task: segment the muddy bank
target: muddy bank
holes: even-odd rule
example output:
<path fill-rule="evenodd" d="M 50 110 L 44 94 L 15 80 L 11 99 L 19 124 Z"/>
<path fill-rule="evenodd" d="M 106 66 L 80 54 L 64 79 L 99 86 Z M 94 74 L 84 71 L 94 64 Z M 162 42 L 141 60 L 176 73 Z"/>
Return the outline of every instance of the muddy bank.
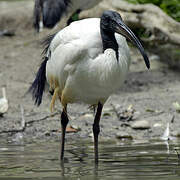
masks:
<path fill-rule="evenodd" d="M 162 135 L 167 125 L 167 122 L 170 122 L 170 135 L 176 137 L 180 135 L 180 114 L 175 109 L 172 104 L 173 102 L 180 101 L 180 73 L 171 69 L 159 62 L 156 56 L 149 54 L 152 65 L 151 71 L 146 69 L 141 57 L 136 49 L 131 49 L 132 59 L 132 63 L 128 77 L 123 87 L 115 94 L 110 97 L 104 108 L 103 115 L 101 121 L 101 138 L 123 138 L 144 139 L 155 138 L 159 139 Z M 46 30 L 38 36 L 32 28 L 32 12 L 28 11 L 24 17 L 18 14 L 15 16 L 14 11 L 7 11 L 7 16 L 0 3 L 0 13 L 4 12 L 4 17 L 16 18 L 17 22 L 12 23 L 8 20 L 1 27 L 6 28 L 15 29 L 15 36 L 11 37 L 0 37 L 0 88 L 4 86 L 6 87 L 9 104 L 8 112 L 2 117 L 0 117 L 0 137 L 6 139 L 15 141 L 28 140 L 58 140 L 60 135 L 60 113 L 56 112 L 52 117 L 49 109 L 50 100 L 50 96 L 45 94 L 42 105 L 38 108 L 34 106 L 33 102 L 30 95 L 26 93 L 35 76 L 38 67 L 41 61 L 41 57 L 42 47 L 40 42 L 48 31 Z M 83 104 L 69 105 L 68 109 L 70 120 L 70 125 L 79 131 L 75 133 L 70 133 L 66 136 L 71 139 L 79 137 L 84 138 L 90 138 L 92 135 L 93 111 L 88 109 L 88 106 Z M 25 125 L 21 128 L 22 116 L 20 106 L 22 106 L 24 111 L 23 116 L 25 120 Z M 61 110 L 61 105 L 57 101 L 56 107 L 57 112 Z M 23 8 L 18 5 L 23 2 L 16 3 L 11 7 Z M 30 4 L 32 8 L 32 0 Z"/>

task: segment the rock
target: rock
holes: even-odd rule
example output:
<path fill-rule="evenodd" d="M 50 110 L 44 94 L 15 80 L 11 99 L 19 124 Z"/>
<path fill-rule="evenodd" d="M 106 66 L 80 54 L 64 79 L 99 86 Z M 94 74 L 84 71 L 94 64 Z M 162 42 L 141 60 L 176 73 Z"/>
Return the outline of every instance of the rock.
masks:
<path fill-rule="evenodd" d="M 107 107 L 103 109 L 103 116 L 112 116 L 113 114 L 113 108 L 111 107 Z"/>
<path fill-rule="evenodd" d="M 152 126 L 156 128 L 162 127 L 162 124 L 160 123 L 156 123 Z"/>
<path fill-rule="evenodd" d="M 71 127 L 76 130 L 79 131 L 82 129 L 76 124 L 71 124 Z"/>
<path fill-rule="evenodd" d="M 117 132 L 116 134 L 116 138 L 119 139 L 133 139 L 133 137 L 126 132 Z"/>
<path fill-rule="evenodd" d="M 131 127 L 134 129 L 149 129 L 150 127 L 150 125 L 148 121 L 144 120 L 138 120 L 140 121 L 136 121 L 131 124 Z"/>
<path fill-rule="evenodd" d="M 88 138 L 89 137 L 93 138 L 94 136 L 93 137 L 93 132 L 92 132 L 88 134 Z"/>
<path fill-rule="evenodd" d="M 95 117 L 92 115 L 94 114 L 86 114 L 81 117 L 84 117 L 85 119 L 89 119 L 90 117 L 90 119 Z"/>
<path fill-rule="evenodd" d="M 78 116 L 79 121 L 83 121 L 81 122 L 88 121 L 93 121 L 94 117 L 93 114 L 85 114 L 83 115 L 79 117 Z"/>

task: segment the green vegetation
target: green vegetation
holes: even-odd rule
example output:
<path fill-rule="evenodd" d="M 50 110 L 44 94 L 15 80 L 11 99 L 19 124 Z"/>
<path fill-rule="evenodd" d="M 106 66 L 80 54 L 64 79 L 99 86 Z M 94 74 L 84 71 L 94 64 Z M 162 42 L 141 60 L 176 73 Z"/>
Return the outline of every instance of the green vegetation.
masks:
<path fill-rule="evenodd" d="M 131 3 L 138 4 L 142 4 L 151 3 L 158 6 L 165 12 L 170 16 L 176 20 L 176 21 L 180 22 L 180 0 L 125 0 Z"/>

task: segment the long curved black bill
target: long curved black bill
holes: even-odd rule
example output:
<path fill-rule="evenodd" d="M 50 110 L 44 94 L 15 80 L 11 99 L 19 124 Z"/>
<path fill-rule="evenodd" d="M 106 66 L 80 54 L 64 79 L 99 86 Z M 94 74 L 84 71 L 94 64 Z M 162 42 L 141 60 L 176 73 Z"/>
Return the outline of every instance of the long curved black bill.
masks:
<path fill-rule="evenodd" d="M 130 40 L 139 50 L 143 57 L 147 68 L 149 69 L 150 68 L 150 64 L 147 54 L 146 54 L 144 49 L 142 45 L 138 39 L 128 26 L 126 25 L 121 21 L 119 21 L 116 26 L 115 31 L 116 32 L 124 36 Z"/>

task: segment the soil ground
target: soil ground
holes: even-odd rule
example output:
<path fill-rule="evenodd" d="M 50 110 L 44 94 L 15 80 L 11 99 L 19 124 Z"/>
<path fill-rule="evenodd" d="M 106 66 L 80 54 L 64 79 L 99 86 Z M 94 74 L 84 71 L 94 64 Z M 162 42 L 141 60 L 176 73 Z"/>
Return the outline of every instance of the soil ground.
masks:
<path fill-rule="evenodd" d="M 45 139 L 57 140 L 60 134 L 59 130 L 60 126 L 60 114 L 61 106 L 59 102 L 56 103 L 56 111 L 52 117 L 49 109 L 50 99 L 50 95 L 46 92 L 42 104 L 38 109 L 32 101 L 31 95 L 26 93 L 32 82 L 41 61 L 41 54 L 42 50 L 41 41 L 51 31 L 45 30 L 39 34 L 35 33 L 32 27 L 32 11 L 33 1 L 23 2 L 10 3 L 4 2 L 0 2 L 0 30 L 7 29 L 11 29 L 15 30 L 15 36 L 10 37 L 0 36 L 0 88 L 6 86 L 7 96 L 9 103 L 9 107 L 8 111 L 4 116 L 0 118 L 0 137 L 10 140 L 17 141 L 24 139 L 29 140 L 47 140 Z M 170 133 L 171 137 L 176 137 L 180 135 L 180 114 L 175 109 L 172 104 L 177 101 L 180 102 L 180 74 L 177 70 L 169 69 L 166 65 L 159 62 L 157 56 L 149 54 L 151 62 L 151 69 L 147 71 L 141 57 L 136 49 L 131 48 L 132 59 L 132 63 L 128 77 L 123 87 L 115 94 L 111 96 L 105 105 L 101 121 L 101 138 L 109 138 L 113 139 L 118 138 L 148 139 L 153 138 L 160 139 L 169 121 L 170 125 Z M 68 107 L 70 121 L 69 125 L 80 130 L 76 133 L 69 133 L 67 138 L 88 137 L 92 135 L 93 111 L 88 109 L 88 106 L 83 104 L 73 104 Z M 24 129 L 21 129 L 22 116 L 20 106 L 24 111 L 23 116 L 25 120 L 25 124 Z M 139 121 L 141 122 L 140 126 L 135 128 L 133 124 Z M 123 114 L 127 111 L 127 118 L 123 119 Z M 146 124 L 143 129 L 144 120 Z M 119 117 L 120 113 L 121 119 Z"/>

